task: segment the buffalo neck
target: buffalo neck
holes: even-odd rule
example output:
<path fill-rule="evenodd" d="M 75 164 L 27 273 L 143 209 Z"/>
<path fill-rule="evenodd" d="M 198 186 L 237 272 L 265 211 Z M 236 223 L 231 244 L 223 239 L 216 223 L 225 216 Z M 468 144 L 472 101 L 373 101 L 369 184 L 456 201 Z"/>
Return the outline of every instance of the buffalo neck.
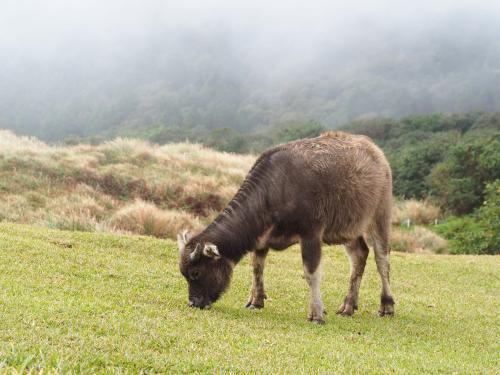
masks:
<path fill-rule="evenodd" d="M 199 242 L 210 242 L 216 244 L 221 255 L 236 263 L 248 252 L 255 249 L 257 239 L 271 224 L 271 215 L 270 210 L 267 204 L 270 188 L 274 185 L 268 181 L 269 177 L 269 168 L 262 159 L 257 161 L 235 196 L 227 206 L 209 226 L 201 233 L 197 237 Z"/>

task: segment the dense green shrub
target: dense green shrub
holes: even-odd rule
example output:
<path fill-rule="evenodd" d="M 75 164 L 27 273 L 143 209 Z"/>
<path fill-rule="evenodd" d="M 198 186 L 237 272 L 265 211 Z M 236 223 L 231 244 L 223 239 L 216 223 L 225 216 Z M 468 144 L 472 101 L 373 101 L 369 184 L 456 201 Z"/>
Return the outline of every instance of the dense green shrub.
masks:
<path fill-rule="evenodd" d="M 446 211 L 459 215 L 468 214 L 481 205 L 484 198 L 486 184 L 500 177 L 500 113 L 491 113 L 470 112 L 470 113 L 449 115 L 437 114 L 426 116 L 411 116 L 397 121 L 388 119 L 370 119 L 346 125 L 343 129 L 351 132 L 368 135 L 384 150 L 393 168 L 394 194 L 405 199 L 412 198 L 420 199 L 430 197 L 438 201 Z"/>
<path fill-rule="evenodd" d="M 466 214 L 471 212 L 480 205 L 484 198 L 486 184 L 500 178 L 500 135 L 474 139 L 469 142 L 461 142 L 450 149 L 442 163 L 437 164 L 426 180 L 430 191 L 434 192 L 442 205 L 457 214 Z"/>
<path fill-rule="evenodd" d="M 414 198 L 421 199 L 429 196 L 429 187 L 426 179 L 436 164 L 442 161 L 450 144 L 457 138 L 455 133 L 450 134 L 446 133 L 440 136 L 436 136 L 432 139 L 426 142 L 421 142 L 411 146 L 403 147 L 397 151 L 388 151 L 387 153 L 392 167 L 393 173 L 394 190 L 396 195 L 407 198 Z"/>
<path fill-rule="evenodd" d="M 208 135 L 194 139 L 208 146 L 220 151 L 239 153 L 259 153 L 273 145 L 293 141 L 298 139 L 316 137 L 327 129 L 319 123 L 312 121 L 301 123 L 295 123 L 283 125 L 264 133 L 243 134 L 228 128 L 221 128 L 213 129 Z"/>
<path fill-rule="evenodd" d="M 452 245 L 451 252 L 458 254 L 500 254 L 500 180 L 496 180 L 495 182 L 487 185 L 486 192 L 486 198 L 482 206 L 475 211 L 473 215 L 469 215 L 461 217 L 452 217 L 436 227 L 437 232 L 449 239 Z"/>
<path fill-rule="evenodd" d="M 314 121 L 304 123 L 300 124 L 296 124 L 288 126 L 278 131 L 278 134 L 274 137 L 277 142 L 280 143 L 288 142 L 304 138 L 310 138 L 318 136 L 327 129 L 319 123 Z"/>

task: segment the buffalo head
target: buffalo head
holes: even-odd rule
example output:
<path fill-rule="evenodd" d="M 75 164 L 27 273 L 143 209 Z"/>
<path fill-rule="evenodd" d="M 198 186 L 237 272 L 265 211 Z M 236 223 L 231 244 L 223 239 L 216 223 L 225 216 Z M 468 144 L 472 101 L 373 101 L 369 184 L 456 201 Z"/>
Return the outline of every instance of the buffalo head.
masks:
<path fill-rule="evenodd" d="M 185 231 L 177 236 L 180 255 L 180 271 L 188 283 L 189 305 L 193 307 L 204 308 L 208 308 L 219 298 L 229 285 L 232 273 L 232 263 L 221 256 L 216 245 L 208 242 L 200 242 L 193 238 Z"/>

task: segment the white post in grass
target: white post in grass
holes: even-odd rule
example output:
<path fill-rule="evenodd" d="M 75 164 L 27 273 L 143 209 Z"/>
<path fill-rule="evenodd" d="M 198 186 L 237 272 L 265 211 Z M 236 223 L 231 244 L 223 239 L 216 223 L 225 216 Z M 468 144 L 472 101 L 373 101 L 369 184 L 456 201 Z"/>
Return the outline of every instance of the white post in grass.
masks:
<path fill-rule="evenodd" d="M 407 228 L 410 228 L 410 218 L 407 218 L 406 222 Z"/>

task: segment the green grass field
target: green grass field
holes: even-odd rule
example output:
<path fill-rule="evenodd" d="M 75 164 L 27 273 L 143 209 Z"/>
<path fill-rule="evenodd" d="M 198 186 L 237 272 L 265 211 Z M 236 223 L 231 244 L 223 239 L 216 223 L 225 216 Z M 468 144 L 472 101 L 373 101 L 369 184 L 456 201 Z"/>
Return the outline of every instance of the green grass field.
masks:
<path fill-rule="evenodd" d="M 351 319 L 334 315 L 347 289 L 348 262 L 342 248 L 324 247 L 323 299 L 328 312 L 326 325 L 320 326 L 307 322 L 308 289 L 303 279 L 299 250 L 295 248 L 269 255 L 266 273 L 267 292 L 270 298 L 262 311 L 249 311 L 244 308 L 251 283 L 251 272 L 247 258 L 237 266 L 231 287 L 222 299 L 209 310 L 197 310 L 187 307 L 187 287 L 177 268 L 178 250 L 173 242 L 146 237 L 60 231 L 28 226 L 1 223 L 0 231 L 0 371 L 16 372 L 139 373 L 191 372 L 260 373 L 500 373 L 500 256 L 453 256 L 392 253 L 392 282 L 397 314 L 392 318 L 377 318 L 379 280 L 371 253 L 361 290 L 359 311 Z"/>

